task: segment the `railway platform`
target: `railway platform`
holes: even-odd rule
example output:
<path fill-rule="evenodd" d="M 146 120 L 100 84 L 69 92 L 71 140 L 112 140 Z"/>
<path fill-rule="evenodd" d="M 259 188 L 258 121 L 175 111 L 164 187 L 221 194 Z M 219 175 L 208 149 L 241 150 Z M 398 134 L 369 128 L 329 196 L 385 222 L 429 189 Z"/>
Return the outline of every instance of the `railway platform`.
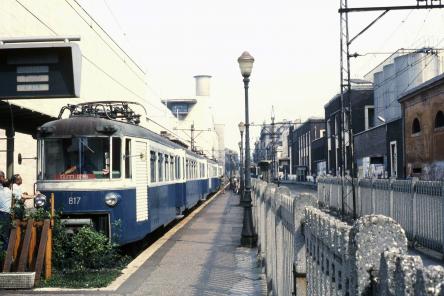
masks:
<path fill-rule="evenodd" d="M 146 261 L 136 273 L 132 276 L 116 291 L 125 294 L 133 293 L 137 295 L 266 295 L 266 284 L 265 277 L 257 263 L 257 249 L 240 248 L 240 242 L 242 226 L 243 208 L 239 207 L 239 197 L 230 191 L 226 191 L 215 198 L 188 223 L 168 240 L 153 256 Z"/>
<path fill-rule="evenodd" d="M 203 295 L 267 295 L 265 276 L 257 261 L 257 249 L 244 248 L 240 247 L 243 213 L 243 208 L 239 206 L 239 197 L 229 190 L 214 197 L 203 207 L 197 209 L 185 219 L 188 219 L 179 230 L 173 229 L 155 243 L 132 262 L 122 278 L 113 283 L 109 287 L 98 290 L 67 290 L 7 291 L 12 294 L 69 295 Z"/>

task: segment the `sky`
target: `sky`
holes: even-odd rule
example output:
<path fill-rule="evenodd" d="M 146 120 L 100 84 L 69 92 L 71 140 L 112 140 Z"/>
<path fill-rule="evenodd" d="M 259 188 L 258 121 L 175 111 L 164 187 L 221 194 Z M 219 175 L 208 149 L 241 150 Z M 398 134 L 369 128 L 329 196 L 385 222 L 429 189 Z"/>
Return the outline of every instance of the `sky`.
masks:
<path fill-rule="evenodd" d="M 246 49 L 255 59 L 250 85 L 250 121 L 259 124 L 270 121 L 272 106 L 277 120 L 304 120 L 313 116 L 323 116 L 325 103 L 339 91 L 339 1 L 325 0 L 312 1 L 278 0 L 271 1 L 259 0 L 158 0 L 76 0 L 146 72 L 150 98 L 156 99 L 193 97 L 195 90 L 193 75 L 204 74 L 212 75 L 211 91 L 216 123 L 225 123 L 225 140 L 227 148 L 236 149 L 239 138 L 238 123 L 244 120 L 244 91 L 237 59 Z M 444 47 L 444 9 L 391 11 L 351 45 L 351 51 L 364 55 L 351 61 L 352 77 L 361 78 L 394 51 L 400 48 L 418 48 L 431 45 Z M 350 36 L 353 36 L 373 20 L 380 12 L 350 13 Z M 349 7 L 400 5 L 416 5 L 416 0 L 349 0 Z M 259 135 L 259 127 L 253 127 L 250 136 L 252 143 Z"/>

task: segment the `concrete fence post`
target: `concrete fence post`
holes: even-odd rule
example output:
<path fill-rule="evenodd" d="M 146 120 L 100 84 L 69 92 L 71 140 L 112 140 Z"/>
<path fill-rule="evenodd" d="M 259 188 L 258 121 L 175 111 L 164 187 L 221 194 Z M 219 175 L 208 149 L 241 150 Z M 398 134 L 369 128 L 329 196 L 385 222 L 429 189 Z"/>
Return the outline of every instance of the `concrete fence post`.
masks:
<path fill-rule="evenodd" d="M 274 206 L 275 208 L 274 200 L 274 196 L 276 188 L 276 184 L 268 183 L 264 193 L 265 205 L 265 218 L 266 216 L 265 231 L 266 235 L 265 242 L 265 251 L 264 249 L 265 257 L 265 261 L 267 281 L 267 286 L 270 292 L 275 289 L 273 281 L 274 275 L 274 271 L 275 261 L 274 257 L 275 245 L 275 223 Z"/>
<path fill-rule="evenodd" d="M 362 216 L 362 202 L 361 187 L 359 186 L 360 182 L 360 181 L 359 177 L 356 181 L 355 185 L 356 187 L 355 191 L 356 193 L 356 203 L 357 201 L 356 209 L 357 213 L 356 213 L 358 217 Z"/>
<path fill-rule="evenodd" d="M 442 218 L 444 221 L 444 182 L 442 182 L 441 189 L 441 212 Z M 441 247 L 442 249 L 442 254 L 444 254 L 444 227 L 442 227 L 442 237 L 443 239 Z"/>
<path fill-rule="evenodd" d="M 376 201 L 375 194 L 374 181 L 372 178 L 371 183 L 371 202 L 372 208 L 371 212 L 374 213 L 376 212 Z"/>
<path fill-rule="evenodd" d="M 390 203 L 389 214 L 391 218 L 394 218 L 393 209 L 394 200 L 392 199 L 394 198 L 393 195 L 393 181 L 394 180 L 390 179 L 390 183 L 389 187 L 390 193 Z"/>
<path fill-rule="evenodd" d="M 316 207 L 317 205 L 316 199 L 310 194 L 300 193 L 293 198 L 293 214 L 294 236 L 294 281 L 295 295 L 306 295 L 307 285 L 306 275 L 307 273 L 307 256 L 306 251 L 308 244 L 306 247 L 306 239 L 305 230 L 307 226 L 305 218 L 305 208 L 309 206 Z"/>
<path fill-rule="evenodd" d="M 368 215 L 356 220 L 350 231 L 349 244 L 350 268 L 350 295 L 367 295 L 371 286 L 371 273 L 379 272 L 380 268 L 380 258 L 382 253 L 387 249 L 395 247 L 400 248 L 405 254 L 407 250 L 407 239 L 404 231 L 398 223 L 391 218 L 381 215 Z"/>
<path fill-rule="evenodd" d="M 416 188 L 416 180 L 413 180 L 411 185 L 412 187 L 412 227 L 413 231 L 412 236 L 412 240 L 415 241 L 417 236 L 417 214 L 416 201 L 417 197 Z"/>

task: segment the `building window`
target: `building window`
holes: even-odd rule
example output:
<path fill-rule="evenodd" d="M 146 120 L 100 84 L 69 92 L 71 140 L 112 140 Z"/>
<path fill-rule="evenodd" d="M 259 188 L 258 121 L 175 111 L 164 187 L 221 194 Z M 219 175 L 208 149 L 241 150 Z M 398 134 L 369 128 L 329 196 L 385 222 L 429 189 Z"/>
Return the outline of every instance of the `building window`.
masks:
<path fill-rule="evenodd" d="M 331 136 L 331 122 L 329 118 L 327 121 L 327 137 L 330 138 Z"/>
<path fill-rule="evenodd" d="M 186 104 L 173 104 L 171 107 L 171 109 L 172 113 L 176 114 L 177 113 L 188 113 L 188 105 Z"/>
<path fill-rule="evenodd" d="M 420 175 L 422 172 L 422 168 L 418 167 L 414 168 L 413 169 L 413 174 L 418 175 Z"/>
<path fill-rule="evenodd" d="M 439 128 L 444 127 L 444 113 L 442 111 L 438 111 L 435 118 L 435 128 Z"/>
<path fill-rule="evenodd" d="M 420 132 L 421 130 L 420 123 L 418 119 L 419 118 L 415 118 L 413 121 L 412 126 L 412 134 L 415 134 Z"/>
<path fill-rule="evenodd" d="M 374 127 L 375 123 L 375 115 L 374 106 L 365 106 L 365 128 L 366 130 L 370 128 Z"/>

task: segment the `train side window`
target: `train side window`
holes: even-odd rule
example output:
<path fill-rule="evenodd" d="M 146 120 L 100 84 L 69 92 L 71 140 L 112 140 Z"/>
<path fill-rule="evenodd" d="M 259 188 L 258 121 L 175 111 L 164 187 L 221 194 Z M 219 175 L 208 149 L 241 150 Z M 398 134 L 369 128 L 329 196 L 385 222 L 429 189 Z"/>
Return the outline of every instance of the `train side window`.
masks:
<path fill-rule="evenodd" d="M 150 177 L 151 183 L 157 182 L 156 181 L 156 152 L 152 151 L 150 151 Z"/>
<path fill-rule="evenodd" d="M 190 179 L 194 179 L 194 162 L 192 161 L 190 161 Z"/>
<path fill-rule="evenodd" d="M 171 180 L 175 180 L 175 170 L 174 166 L 175 160 L 174 162 L 175 157 L 174 156 L 170 156 L 170 176 Z"/>
<path fill-rule="evenodd" d="M 185 158 L 181 158 L 182 164 L 182 177 L 185 178 L 186 178 L 186 169 L 185 162 Z"/>
<path fill-rule="evenodd" d="M 112 140 L 112 155 L 111 170 L 112 174 L 111 175 L 113 179 L 121 178 L 121 158 L 122 160 L 121 153 L 121 144 L 122 142 L 120 138 L 113 137 Z"/>
<path fill-rule="evenodd" d="M 125 177 L 128 178 L 132 178 L 131 159 L 131 139 L 126 139 L 125 142 Z"/>
<path fill-rule="evenodd" d="M 181 177 L 181 161 L 180 157 L 177 157 L 176 160 L 177 169 L 176 170 L 176 175 L 177 179 L 180 179 Z"/>
<path fill-rule="evenodd" d="M 175 176 L 176 180 L 180 178 L 178 176 L 179 170 L 179 166 L 178 168 L 179 164 L 179 160 L 177 156 L 175 158 Z"/>
<path fill-rule="evenodd" d="M 169 155 L 167 155 L 165 154 L 165 181 L 169 181 L 170 180 L 169 171 L 169 159 L 170 159 Z"/>
<path fill-rule="evenodd" d="M 158 181 L 161 182 L 162 182 L 164 178 L 163 177 L 164 172 L 163 165 L 164 165 L 163 162 L 163 157 L 162 153 L 158 153 Z"/>

